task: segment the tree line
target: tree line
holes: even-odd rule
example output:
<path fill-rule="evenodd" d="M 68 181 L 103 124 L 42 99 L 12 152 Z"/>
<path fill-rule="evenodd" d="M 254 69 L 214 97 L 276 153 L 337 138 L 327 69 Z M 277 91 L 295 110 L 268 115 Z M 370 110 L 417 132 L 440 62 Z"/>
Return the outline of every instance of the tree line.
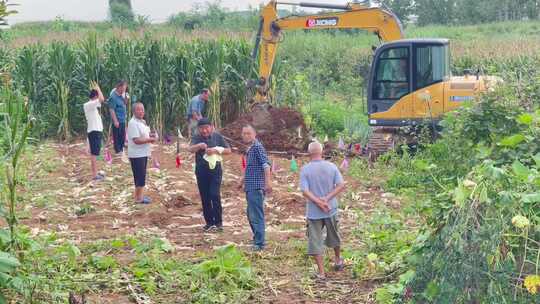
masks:
<path fill-rule="evenodd" d="M 540 10 L 540 0 L 381 0 L 386 5 L 399 16 L 401 20 L 407 23 L 413 22 L 419 25 L 437 24 L 454 25 L 473 24 L 504 21 L 521 20 L 534 20 L 539 18 Z"/>

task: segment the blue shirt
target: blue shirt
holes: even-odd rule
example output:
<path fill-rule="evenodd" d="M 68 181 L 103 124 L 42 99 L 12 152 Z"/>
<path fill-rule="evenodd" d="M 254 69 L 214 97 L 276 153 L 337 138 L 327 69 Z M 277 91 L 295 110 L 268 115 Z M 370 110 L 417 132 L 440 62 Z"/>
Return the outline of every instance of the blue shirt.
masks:
<path fill-rule="evenodd" d="M 265 189 L 265 174 L 264 170 L 270 166 L 266 153 L 265 149 L 259 141 L 255 139 L 255 141 L 247 151 L 246 156 L 246 162 L 245 177 L 244 184 L 246 193 L 247 192 Z"/>
<path fill-rule="evenodd" d="M 317 197 L 322 198 L 334 190 L 336 186 L 343 183 L 343 177 L 335 164 L 324 160 L 314 160 L 302 167 L 300 175 L 300 187 L 302 191 L 308 190 Z M 334 197 L 329 203 L 330 210 L 329 214 L 323 211 L 314 203 L 308 200 L 306 208 L 306 219 L 320 219 L 332 217 L 338 213 L 337 199 Z"/>
<path fill-rule="evenodd" d="M 192 117 L 193 112 L 195 112 L 202 116 L 202 114 L 204 110 L 205 105 L 205 101 L 202 99 L 200 95 L 197 95 L 192 98 L 186 110 L 186 116 L 188 119 Z"/>
<path fill-rule="evenodd" d="M 125 123 L 126 119 L 126 105 L 124 101 L 124 98 L 116 93 L 116 89 L 114 89 L 111 93 L 107 102 L 109 108 L 114 110 L 116 116 L 120 124 L 121 123 Z"/>

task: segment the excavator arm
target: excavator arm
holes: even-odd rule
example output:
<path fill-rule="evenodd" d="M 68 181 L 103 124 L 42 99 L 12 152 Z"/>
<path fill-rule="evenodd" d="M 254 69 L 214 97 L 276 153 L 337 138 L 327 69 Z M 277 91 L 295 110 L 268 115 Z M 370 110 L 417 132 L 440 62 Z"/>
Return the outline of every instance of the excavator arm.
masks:
<path fill-rule="evenodd" d="M 260 24 L 252 57 L 256 61 L 259 51 L 259 77 L 255 102 L 266 102 L 269 86 L 269 78 L 271 74 L 278 46 L 281 41 L 283 31 L 301 29 L 305 30 L 328 29 L 362 29 L 372 32 L 385 42 L 402 39 L 403 35 L 402 25 L 398 17 L 389 10 L 379 7 L 369 7 L 360 4 L 350 3 L 345 5 L 304 3 L 294 4 L 272 0 L 262 9 Z M 340 11 L 314 15 L 292 16 L 278 18 L 277 4 L 297 5 L 303 7 L 342 10 Z"/>

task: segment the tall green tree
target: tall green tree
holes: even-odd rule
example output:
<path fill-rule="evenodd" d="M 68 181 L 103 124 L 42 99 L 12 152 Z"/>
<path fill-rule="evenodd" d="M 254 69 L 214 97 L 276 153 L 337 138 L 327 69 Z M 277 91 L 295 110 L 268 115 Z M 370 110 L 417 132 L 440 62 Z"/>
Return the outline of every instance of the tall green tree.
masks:
<path fill-rule="evenodd" d="M 391 10 L 399 17 L 402 22 L 406 22 L 409 20 L 409 16 L 413 13 L 413 1 L 411 0 L 382 0 L 381 3 L 385 5 Z"/>
<path fill-rule="evenodd" d="M 529 19 L 530 20 L 538 19 L 540 14 L 540 0 L 416 0 L 414 3 L 413 14 L 417 16 L 419 25 L 434 24 L 472 24 L 492 22 Z M 399 5 L 395 8 L 391 6 L 390 2 L 397 2 L 397 0 L 387 0 L 389 6 L 395 10 L 400 10 Z"/>
<path fill-rule="evenodd" d="M 436 24 L 448 24 L 453 23 L 453 15 L 455 8 L 456 4 L 456 0 L 416 0 L 414 7 L 414 12 L 417 16 L 417 22 L 419 25 Z"/>
<path fill-rule="evenodd" d="M 135 18 L 131 4 L 131 0 L 109 0 L 109 11 L 110 17 L 112 22 L 117 23 L 132 23 Z"/>

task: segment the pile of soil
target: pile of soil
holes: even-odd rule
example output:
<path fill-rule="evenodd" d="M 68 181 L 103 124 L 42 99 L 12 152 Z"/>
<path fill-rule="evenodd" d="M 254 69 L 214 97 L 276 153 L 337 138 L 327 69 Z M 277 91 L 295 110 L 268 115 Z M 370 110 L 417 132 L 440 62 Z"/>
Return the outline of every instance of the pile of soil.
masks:
<path fill-rule="evenodd" d="M 303 115 L 299 112 L 290 108 L 277 108 L 267 104 L 256 104 L 250 112 L 242 115 L 237 119 L 223 128 L 221 132 L 223 135 L 235 141 L 232 144 L 242 150 L 242 148 L 237 142 L 242 143 L 241 132 L 243 126 L 250 123 L 257 131 L 257 137 L 264 146 L 267 151 L 278 151 L 291 153 L 300 152 L 304 152 L 309 142 L 309 135 L 304 122 Z"/>

